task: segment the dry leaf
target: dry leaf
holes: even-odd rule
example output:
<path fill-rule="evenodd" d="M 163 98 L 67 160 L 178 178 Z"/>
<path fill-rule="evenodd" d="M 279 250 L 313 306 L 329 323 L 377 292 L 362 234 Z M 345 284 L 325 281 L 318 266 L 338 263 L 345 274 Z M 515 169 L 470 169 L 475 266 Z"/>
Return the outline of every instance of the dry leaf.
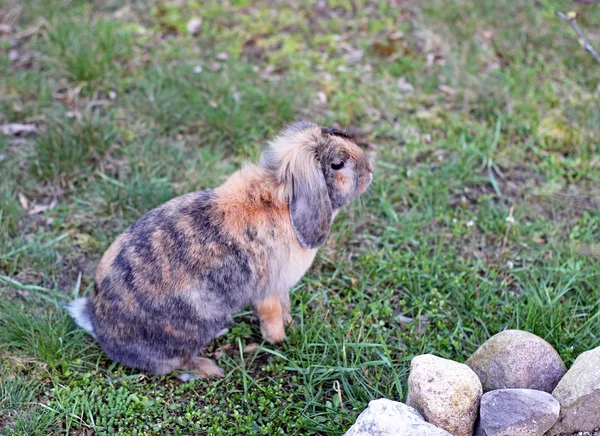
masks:
<path fill-rule="evenodd" d="M 347 63 L 348 62 L 352 64 L 357 63 L 361 61 L 364 55 L 364 52 L 360 50 L 356 50 L 352 49 L 346 56 Z"/>
<path fill-rule="evenodd" d="M 247 345 L 242 349 L 243 353 L 250 353 L 255 351 L 259 348 L 259 344 L 255 343 L 252 343 Z"/>
<path fill-rule="evenodd" d="M 398 40 L 402 38 L 403 36 L 403 32 L 399 31 L 397 31 L 389 35 L 389 39 L 392 40 Z"/>
<path fill-rule="evenodd" d="M 372 44 L 373 49 L 376 54 L 385 57 L 389 57 L 396 53 L 397 48 L 393 40 L 385 40 L 381 41 L 377 41 Z"/>
<path fill-rule="evenodd" d="M 411 92 L 414 90 L 414 86 L 412 84 L 408 83 L 404 77 L 400 77 L 402 78 L 398 79 L 397 85 L 400 91 L 407 92 Z"/>
<path fill-rule="evenodd" d="M 22 134 L 33 133 L 37 132 L 37 128 L 35 124 L 28 124 L 10 123 L 6 124 L 0 125 L 0 132 L 6 135 L 14 136 Z"/>
<path fill-rule="evenodd" d="M 439 88 L 441 91 L 449 95 L 454 95 L 456 92 L 456 90 L 448 86 L 444 85 L 440 85 Z"/>
<path fill-rule="evenodd" d="M 188 32 L 192 35 L 195 35 L 199 34 L 202 22 L 202 18 L 192 18 L 187 24 L 187 28 Z"/>
<path fill-rule="evenodd" d="M 220 360 L 225 352 L 232 349 L 232 344 L 225 344 L 213 351 L 213 356 L 216 360 Z"/>
<path fill-rule="evenodd" d="M 18 198 L 22 208 L 26 210 L 29 208 L 29 201 L 22 193 L 18 193 Z"/>
<path fill-rule="evenodd" d="M 397 321 L 401 324 L 405 324 L 412 323 L 414 320 L 414 318 L 408 317 L 403 315 L 399 315 L 395 317 L 396 321 Z"/>
<path fill-rule="evenodd" d="M 433 119 L 437 117 L 436 113 L 433 111 L 425 110 L 421 110 L 417 112 L 416 117 L 417 118 L 421 120 L 428 120 Z"/>
<path fill-rule="evenodd" d="M 599 260 L 600 260 L 600 245 L 585 245 L 578 248 L 577 251 L 580 255 L 593 257 Z"/>
<path fill-rule="evenodd" d="M 429 322 L 429 318 L 423 315 L 418 318 L 417 323 L 414 329 L 415 333 L 420 333 L 424 332 L 426 327 Z M 398 315 L 394 318 L 399 324 L 403 326 L 415 323 L 415 319 L 413 318 L 402 315 Z"/>
<path fill-rule="evenodd" d="M 538 126 L 538 134 L 544 139 L 571 143 L 572 144 L 577 144 L 583 139 L 583 135 L 579 130 L 559 116 L 549 115 L 551 116 L 544 117 L 540 122 Z"/>
<path fill-rule="evenodd" d="M 49 205 L 38 204 L 33 207 L 28 213 L 29 215 L 33 215 L 44 212 L 46 211 L 54 208 L 56 204 L 56 201 L 52 201 Z"/>
<path fill-rule="evenodd" d="M 91 100 L 86 106 L 86 109 L 92 109 L 96 107 L 100 107 L 109 105 L 111 104 L 110 100 L 104 99 L 93 99 L 95 100 Z"/>

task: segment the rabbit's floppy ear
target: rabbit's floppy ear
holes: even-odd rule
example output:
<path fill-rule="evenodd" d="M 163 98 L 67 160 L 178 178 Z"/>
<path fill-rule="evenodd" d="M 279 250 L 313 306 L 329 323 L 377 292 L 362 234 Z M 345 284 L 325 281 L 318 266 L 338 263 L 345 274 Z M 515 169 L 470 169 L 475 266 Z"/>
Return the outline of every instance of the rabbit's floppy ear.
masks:
<path fill-rule="evenodd" d="M 332 220 L 332 207 L 324 177 L 322 173 L 315 167 L 315 173 L 310 184 L 305 180 L 292 177 L 292 193 L 289 207 L 292 226 L 300 242 L 304 247 L 312 249 L 320 247 L 324 243 L 328 236 Z"/>
<path fill-rule="evenodd" d="M 301 244 L 307 248 L 316 248 L 323 244 L 327 238 L 332 219 L 332 206 L 330 201 L 326 183 L 320 164 L 316 158 L 315 151 L 322 134 L 319 126 L 305 121 L 300 121 L 289 126 L 276 138 L 270 143 L 270 147 L 261 157 L 262 164 L 274 177 L 278 186 L 278 196 L 281 201 L 288 204 L 292 226 Z"/>

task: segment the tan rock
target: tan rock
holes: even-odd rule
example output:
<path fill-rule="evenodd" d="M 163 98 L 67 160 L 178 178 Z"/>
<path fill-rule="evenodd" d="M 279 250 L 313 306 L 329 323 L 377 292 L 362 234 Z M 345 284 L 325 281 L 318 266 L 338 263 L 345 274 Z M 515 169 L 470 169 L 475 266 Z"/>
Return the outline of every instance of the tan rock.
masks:
<path fill-rule="evenodd" d="M 561 412 L 557 423 L 551 430 L 550 435 L 569 434 L 577 432 L 590 432 L 600 427 L 600 347 L 580 354 L 569 370 L 557 385 L 552 394 L 559 402 L 561 406 Z"/>
<path fill-rule="evenodd" d="M 480 399 L 482 395 L 482 387 L 478 377 L 470 368 L 463 364 L 428 354 L 417 356 L 412 359 L 410 374 L 408 380 L 408 393 L 407 404 L 419 411 L 428 422 L 447 431 L 455 436 L 471 436 L 474 430 L 475 422 L 477 418 Z"/>

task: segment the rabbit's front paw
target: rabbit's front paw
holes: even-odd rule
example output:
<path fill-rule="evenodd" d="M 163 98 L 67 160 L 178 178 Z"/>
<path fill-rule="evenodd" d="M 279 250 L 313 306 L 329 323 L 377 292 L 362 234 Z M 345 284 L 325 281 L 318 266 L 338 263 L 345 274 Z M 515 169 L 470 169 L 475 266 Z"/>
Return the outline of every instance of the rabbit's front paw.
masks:
<path fill-rule="evenodd" d="M 282 323 L 261 323 L 261 334 L 264 340 L 272 344 L 274 344 L 282 341 L 286 338 L 285 333 L 284 327 Z"/>
<path fill-rule="evenodd" d="M 283 321 L 285 326 L 288 326 L 293 320 L 293 319 L 289 310 L 288 308 L 288 310 L 284 310 L 282 316 L 283 314 Z"/>
<path fill-rule="evenodd" d="M 281 303 L 278 296 L 272 295 L 255 304 L 256 313 L 260 321 L 262 337 L 268 342 L 273 344 L 285 340 L 284 320 Z"/>

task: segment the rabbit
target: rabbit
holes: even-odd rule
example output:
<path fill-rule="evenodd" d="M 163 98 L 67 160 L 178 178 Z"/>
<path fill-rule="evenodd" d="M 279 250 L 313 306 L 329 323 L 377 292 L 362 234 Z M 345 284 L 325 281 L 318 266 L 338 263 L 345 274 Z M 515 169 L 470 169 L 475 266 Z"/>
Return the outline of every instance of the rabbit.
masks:
<path fill-rule="evenodd" d="M 182 380 L 224 376 L 223 370 L 211 360 L 200 356 L 203 348 L 233 323 L 232 316 L 250 304 L 260 322 L 261 335 L 269 344 L 285 340 L 285 326 L 291 322 L 289 291 L 302 277 L 311 265 L 318 249 L 327 240 L 333 219 L 341 207 L 358 198 L 372 182 L 373 166 L 363 151 L 343 132 L 335 128 L 324 128 L 306 121 L 299 121 L 285 127 L 263 152 L 257 164 L 247 165 L 231 175 L 221 186 L 177 197 L 146 213 L 117 238 L 104 254 L 96 271 L 94 288 L 90 296 L 73 300 L 66 308 L 75 322 L 95 338 L 103 350 L 113 361 L 155 375 L 166 375 L 176 371 Z"/>

